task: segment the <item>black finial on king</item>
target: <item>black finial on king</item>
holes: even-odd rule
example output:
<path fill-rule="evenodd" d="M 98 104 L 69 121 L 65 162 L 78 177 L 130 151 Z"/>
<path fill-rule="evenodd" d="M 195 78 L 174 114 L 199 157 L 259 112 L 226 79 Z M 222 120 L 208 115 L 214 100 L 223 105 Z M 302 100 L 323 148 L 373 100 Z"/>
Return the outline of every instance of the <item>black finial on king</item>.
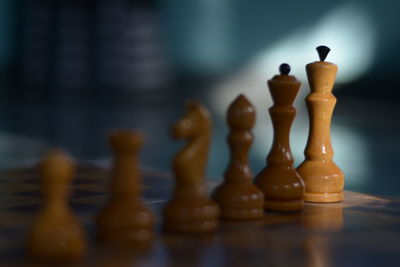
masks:
<path fill-rule="evenodd" d="M 320 60 L 321 61 L 325 61 L 325 60 L 327 56 L 330 51 L 330 50 L 331 49 L 326 46 L 318 46 L 316 49 L 318 53 Z"/>
<path fill-rule="evenodd" d="M 289 64 L 285 63 L 284 63 L 280 65 L 279 70 L 281 75 L 288 75 L 290 72 L 291 68 Z"/>

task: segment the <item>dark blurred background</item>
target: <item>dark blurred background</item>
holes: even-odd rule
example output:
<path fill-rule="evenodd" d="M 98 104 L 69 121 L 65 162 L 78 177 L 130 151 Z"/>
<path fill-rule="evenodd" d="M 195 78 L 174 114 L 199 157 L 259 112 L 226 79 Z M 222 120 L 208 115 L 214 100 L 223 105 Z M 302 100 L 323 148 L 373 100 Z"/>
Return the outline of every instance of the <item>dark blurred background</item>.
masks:
<path fill-rule="evenodd" d="M 303 1 L 177 0 L 91 0 L 0 0 L 0 168 L 8 168 L 38 161 L 43 152 L 54 146 L 63 147 L 78 159 L 107 163 L 111 155 L 107 142 L 107 133 L 114 128 L 138 129 L 145 134 L 146 144 L 142 151 L 141 160 L 144 167 L 169 172 L 171 159 L 182 144 L 172 140 L 169 135 L 169 126 L 184 113 L 184 101 L 189 98 L 198 99 L 212 111 L 214 123 L 214 131 L 207 176 L 211 179 L 220 179 L 228 161 L 228 151 L 225 139 L 228 130 L 225 123 L 225 113 L 228 105 L 239 93 L 243 93 L 256 105 L 258 119 L 254 131 L 255 139 L 251 152 L 251 167 L 256 174 L 263 166 L 272 141 L 272 126 L 267 110 L 272 104 L 265 82 L 278 72 L 278 65 L 287 61 L 292 67 L 292 72 L 303 84 L 295 104 L 299 111 L 291 131 L 292 151 L 298 165 L 303 159 L 303 152 L 308 132 L 308 118 L 304 100 L 309 90 L 304 69 L 305 64 L 318 59 L 315 47 L 322 44 L 329 46 L 332 50 L 327 59 L 340 67 L 334 92 L 338 99 L 332 126 L 332 137 L 336 162 L 346 173 L 346 189 L 375 194 L 400 195 L 400 180 L 397 169 L 400 127 L 398 123 L 399 105 L 399 55 L 397 51 L 400 44 L 398 12 L 400 5 L 396 0 L 379 1 L 365 0 L 322 1 L 318 0 Z"/>

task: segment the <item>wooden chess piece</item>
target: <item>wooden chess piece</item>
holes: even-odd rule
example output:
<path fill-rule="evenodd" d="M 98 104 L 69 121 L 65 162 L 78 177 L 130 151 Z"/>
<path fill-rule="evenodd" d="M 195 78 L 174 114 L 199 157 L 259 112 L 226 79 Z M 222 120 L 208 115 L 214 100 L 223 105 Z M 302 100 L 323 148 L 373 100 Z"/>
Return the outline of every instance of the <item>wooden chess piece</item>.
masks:
<path fill-rule="evenodd" d="M 253 140 L 253 136 L 251 131 L 255 122 L 255 109 L 244 95 L 239 95 L 228 108 L 227 121 L 230 128 L 230 132 L 227 138 L 231 153 L 229 166 L 224 175 L 224 182 L 215 189 L 213 193 L 213 199 L 219 204 L 221 211 L 220 217 L 226 219 L 252 219 L 261 218 L 264 214 L 264 198 L 263 194 L 252 182 L 252 174 L 248 164 L 248 155 L 251 144 Z"/>
<path fill-rule="evenodd" d="M 175 175 L 176 181 L 175 187 L 172 198 L 166 205 L 163 210 L 164 224 L 165 231 L 189 233 L 203 233 L 212 231 L 216 229 L 218 225 L 219 208 L 215 202 L 210 199 L 207 195 L 204 178 L 211 136 L 211 121 L 209 113 L 206 108 L 194 101 L 189 101 L 186 106 L 187 111 L 186 115 L 175 124 L 172 130 L 172 134 L 175 139 L 188 139 L 189 141 L 185 147 L 177 153 L 173 161 L 173 170 Z"/>
<path fill-rule="evenodd" d="M 326 46 L 316 47 L 320 57 L 320 61 L 311 63 L 306 66 L 307 75 L 310 86 L 311 92 L 306 98 L 307 105 L 310 119 L 310 127 L 308 141 L 305 150 L 305 161 L 296 169 L 305 182 L 305 193 L 304 197 L 305 201 L 314 202 L 335 202 L 343 200 L 344 174 L 333 161 L 333 151 L 330 138 L 330 127 L 332 115 L 336 101 L 335 96 L 331 93 L 332 91 L 338 68 L 335 64 L 324 61 L 330 50 Z"/>
<path fill-rule="evenodd" d="M 272 147 L 267 158 L 267 166 L 255 177 L 255 184 L 263 191 L 265 198 L 264 206 L 266 210 L 288 211 L 299 210 L 303 209 L 303 199 L 304 187 L 303 182 L 300 176 L 293 167 L 293 159 L 290 148 L 289 139 L 290 129 L 296 113 L 296 111 L 292 104 L 300 88 L 300 83 L 294 76 L 288 75 L 290 71 L 290 67 L 287 63 L 280 66 L 281 75 L 275 75 L 268 83 L 269 88 L 274 104 L 269 110 L 274 128 L 274 137 Z"/>
<path fill-rule="evenodd" d="M 44 201 L 43 206 L 30 229 L 28 235 L 27 251 L 33 257 L 42 260 L 75 261 L 83 258 L 86 253 L 87 248 L 84 231 L 67 202 L 68 186 L 74 175 L 74 165 L 71 159 L 64 153 L 58 150 L 54 150 L 47 154 L 40 165 L 40 173 L 43 180 L 43 189 Z"/>
<path fill-rule="evenodd" d="M 143 144 L 143 139 L 141 135 L 135 132 L 118 130 L 110 135 L 109 141 L 114 153 L 114 160 L 111 172 L 110 201 L 97 216 L 97 237 L 99 241 L 123 245 L 136 246 L 148 246 L 154 238 L 154 227 L 155 219 L 153 214 L 140 198 L 140 172 L 137 165 L 137 155 L 139 150 Z"/>

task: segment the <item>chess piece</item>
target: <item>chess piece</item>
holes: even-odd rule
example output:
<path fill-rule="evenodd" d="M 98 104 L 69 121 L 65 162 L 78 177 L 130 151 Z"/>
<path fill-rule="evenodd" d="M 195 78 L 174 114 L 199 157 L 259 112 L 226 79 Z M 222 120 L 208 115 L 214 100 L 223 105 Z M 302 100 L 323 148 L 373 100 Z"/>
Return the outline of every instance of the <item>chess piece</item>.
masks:
<path fill-rule="evenodd" d="M 176 182 L 172 198 L 165 206 L 163 212 L 165 230 L 174 232 L 195 233 L 203 233 L 212 231 L 216 229 L 218 225 L 219 208 L 215 202 L 209 199 L 207 195 L 204 180 L 205 171 L 210 143 L 211 135 L 211 121 L 209 113 L 203 106 L 196 102 L 190 100 L 186 107 L 187 111 L 186 115 L 175 124 L 172 130 L 172 134 L 175 139 L 188 139 L 189 141 L 187 145 L 177 153 L 173 161 L 173 170 L 176 178 Z"/>
<path fill-rule="evenodd" d="M 28 253 L 33 257 L 42 260 L 72 261 L 81 259 L 85 254 L 87 249 L 84 231 L 67 203 L 68 185 L 74 175 L 74 165 L 70 158 L 64 153 L 57 150 L 49 152 L 40 165 L 40 171 L 43 182 L 43 189 L 44 201 L 43 206 L 29 231 L 27 247 Z"/>
<path fill-rule="evenodd" d="M 268 210 L 286 211 L 301 210 L 303 207 L 303 201 L 304 185 L 302 179 L 293 167 L 293 159 L 290 148 L 289 139 L 290 130 L 296 111 L 292 104 L 300 88 L 300 83 L 294 76 L 289 75 L 290 67 L 287 63 L 280 66 L 281 75 L 275 75 L 268 83 L 269 88 L 274 104 L 269 110 L 274 129 L 274 135 L 272 147 L 267 158 L 267 166 L 255 177 L 255 184 L 263 191 L 265 198 L 264 207 Z"/>
<path fill-rule="evenodd" d="M 264 205 L 264 198 L 263 194 L 252 182 L 252 174 L 248 164 L 248 154 L 253 138 L 251 130 L 255 122 L 255 112 L 254 108 L 244 95 L 239 95 L 229 107 L 227 117 L 227 121 L 231 131 L 227 138 L 231 153 L 229 166 L 224 175 L 224 181 L 221 185 L 217 187 L 213 193 L 213 199 L 219 204 L 221 211 L 220 217 L 226 219 L 252 219 L 261 218 L 264 214 L 263 203 Z"/>
<path fill-rule="evenodd" d="M 317 48 L 320 57 L 320 61 L 311 63 L 306 66 L 307 74 L 310 86 L 311 92 L 306 98 L 307 105 L 310 119 L 310 127 L 308 141 L 305 150 L 305 161 L 296 169 L 305 182 L 305 193 L 304 197 L 305 201 L 314 202 L 335 202 L 343 200 L 344 174 L 332 160 L 333 156 L 333 151 L 330 138 L 330 127 L 331 119 L 336 100 L 335 96 L 331 93 L 338 68 L 335 64 L 324 61 L 330 49 L 324 46 L 321 46 Z"/>
<path fill-rule="evenodd" d="M 151 243 L 154 233 L 153 229 L 155 220 L 154 216 L 141 200 L 140 195 L 140 173 L 137 164 L 137 155 L 139 150 L 143 144 L 143 138 L 139 133 L 119 130 L 110 135 L 109 141 L 114 153 L 114 160 L 111 172 L 110 199 L 109 202 L 97 216 L 97 237 L 99 241 L 123 245 L 136 246 L 147 246 Z"/>

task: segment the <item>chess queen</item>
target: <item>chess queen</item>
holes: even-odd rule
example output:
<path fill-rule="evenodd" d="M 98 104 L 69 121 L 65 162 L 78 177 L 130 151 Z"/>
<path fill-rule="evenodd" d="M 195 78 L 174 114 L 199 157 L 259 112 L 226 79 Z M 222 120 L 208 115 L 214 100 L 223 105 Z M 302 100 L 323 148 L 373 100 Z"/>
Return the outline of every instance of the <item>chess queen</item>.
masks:
<path fill-rule="evenodd" d="M 290 129 L 296 113 L 296 111 L 292 104 L 300 88 L 300 83 L 294 76 L 289 75 L 290 67 L 287 63 L 280 66 L 280 75 L 275 75 L 272 79 L 268 81 L 268 85 L 274 104 L 269 110 L 274 128 L 274 133 L 273 144 L 267 158 L 267 165 L 255 178 L 255 183 L 263 192 L 265 197 L 264 206 L 265 210 L 288 211 L 302 210 L 304 202 L 303 199 L 304 187 L 303 182 L 300 176 L 293 167 L 293 159 L 290 148 L 289 139 Z"/>

